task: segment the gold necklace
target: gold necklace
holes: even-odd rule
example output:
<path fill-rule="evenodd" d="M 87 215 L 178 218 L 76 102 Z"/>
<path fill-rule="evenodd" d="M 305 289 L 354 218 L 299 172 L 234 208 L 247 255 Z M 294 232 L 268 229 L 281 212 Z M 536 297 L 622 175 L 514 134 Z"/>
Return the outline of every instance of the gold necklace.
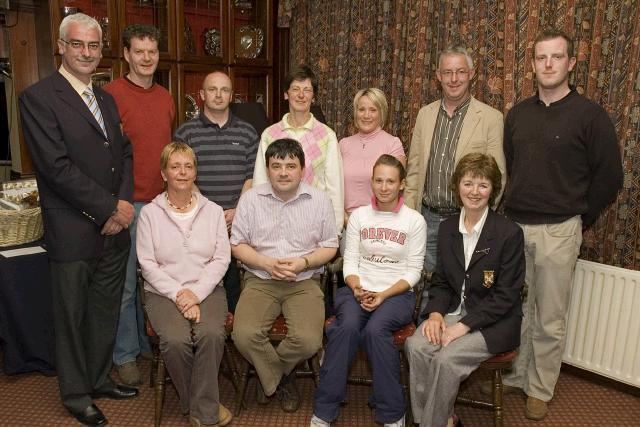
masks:
<path fill-rule="evenodd" d="M 165 195 L 166 200 L 169 206 L 179 211 L 181 211 L 185 210 L 191 206 L 193 201 L 193 192 L 191 195 L 189 202 L 184 206 L 180 207 L 173 204 L 170 200 L 167 192 Z"/>

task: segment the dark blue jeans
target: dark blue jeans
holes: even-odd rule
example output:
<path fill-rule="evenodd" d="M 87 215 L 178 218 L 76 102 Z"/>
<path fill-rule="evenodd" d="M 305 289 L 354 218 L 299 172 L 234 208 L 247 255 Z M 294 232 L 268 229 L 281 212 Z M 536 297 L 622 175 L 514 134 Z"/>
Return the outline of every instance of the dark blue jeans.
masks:
<path fill-rule="evenodd" d="M 415 302 L 415 295 L 409 291 L 386 299 L 374 312 L 368 312 L 362 309 L 349 287 L 338 288 L 335 304 L 337 319 L 326 329 L 327 341 L 324 359 L 320 373 L 320 383 L 315 393 L 314 402 L 314 414 L 326 422 L 333 422 L 338 416 L 341 402 L 345 400 L 348 373 L 352 361 L 359 347 L 363 345 L 371 365 L 373 377 L 373 400 L 376 406 L 375 419 L 381 423 L 392 423 L 404 416 L 406 403 L 400 379 L 400 364 L 398 351 L 393 341 L 393 332 L 410 322 Z"/>

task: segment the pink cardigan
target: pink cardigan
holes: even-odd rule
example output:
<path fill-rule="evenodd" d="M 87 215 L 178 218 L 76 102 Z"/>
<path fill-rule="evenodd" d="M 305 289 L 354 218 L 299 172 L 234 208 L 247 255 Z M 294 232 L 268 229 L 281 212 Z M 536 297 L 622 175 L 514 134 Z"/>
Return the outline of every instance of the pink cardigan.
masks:
<path fill-rule="evenodd" d="M 137 224 L 136 245 L 137 256 L 145 282 L 145 290 L 164 296 L 175 302 L 178 291 L 184 287 L 190 289 L 202 301 L 209 296 L 221 281 L 228 267 L 230 260 L 230 246 L 223 211 L 221 207 L 198 194 L 196 212 L 194 216 L 184 222 L 182 228 L 169 212 L 164 191 L 151 202 L 142 208 Z"/>

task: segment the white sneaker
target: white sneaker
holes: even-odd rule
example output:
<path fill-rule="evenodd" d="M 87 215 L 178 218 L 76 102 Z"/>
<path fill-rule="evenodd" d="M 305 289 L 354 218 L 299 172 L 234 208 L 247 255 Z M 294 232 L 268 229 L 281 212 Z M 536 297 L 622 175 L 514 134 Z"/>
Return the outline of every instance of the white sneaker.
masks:
<path fill-rule="evenodd" d="M 315 415 L 313 415 L 313 416 L 310 423 L 310 427 L 330 427 L 330 423 L 327 422 L 321 419 Z"/>
<path fill-rule="evenodd" d="M 385 422 L 384 427 L 405 427 L 405 416 L 403 415 L 400 419 L 395 422 L 391 423 L 386 423 Z"/>

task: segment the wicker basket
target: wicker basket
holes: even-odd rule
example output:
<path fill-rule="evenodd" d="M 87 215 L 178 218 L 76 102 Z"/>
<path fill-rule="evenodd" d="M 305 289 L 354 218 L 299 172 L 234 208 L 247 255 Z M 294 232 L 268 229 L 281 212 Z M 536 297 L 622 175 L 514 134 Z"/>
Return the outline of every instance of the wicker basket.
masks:
<path fill-rule="evenodd" d="M 0 209 L 0 247 L 13 246 L 32 242 L 41 238 L 43 234 L 43 225 L 41 211 L 39 207 L 35 208 L 20 210 L 6 210 Z"/>

